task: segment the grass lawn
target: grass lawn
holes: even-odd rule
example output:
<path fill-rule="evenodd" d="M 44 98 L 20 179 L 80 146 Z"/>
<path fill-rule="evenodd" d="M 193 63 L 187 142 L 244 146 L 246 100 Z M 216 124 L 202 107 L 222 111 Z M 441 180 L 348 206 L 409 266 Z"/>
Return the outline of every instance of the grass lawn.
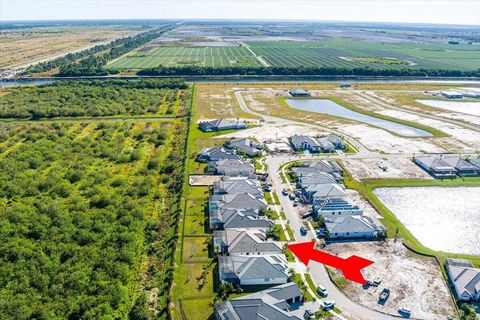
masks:
<path fill-rule="evenodd" d="M 191 215 L 187 215 L 185 216 L 184 229 L 184 235 L 205 235 L 205 227 L 204 227 L 206 219 L 204 216 Z"/>
<path fill-rule="evenodd" d="M 188 320 L 202 320 L 209 319 L 212 315 L 213 311 L 210 306 L 214 303 L 212 298 L 201 298 L 199 299 L 186 299 L 182 300 L 183 310 Z"/>
<path fill-rule="evenodd" d="M 211 241 L 211 237 L 194 237 L 184 236 L 183 241 L 183 262 L 209 262 L 208 250 L 208 246 Z"/>

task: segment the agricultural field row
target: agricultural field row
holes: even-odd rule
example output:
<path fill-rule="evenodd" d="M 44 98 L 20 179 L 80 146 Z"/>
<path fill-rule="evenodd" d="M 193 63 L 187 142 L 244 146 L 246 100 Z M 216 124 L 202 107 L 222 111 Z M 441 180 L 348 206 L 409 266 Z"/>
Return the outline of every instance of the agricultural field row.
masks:
<path fill-rule="evenodd" d="M 472 70 L 480 68 L 480 47 L 471 45 L 422 44 L 406 43 L 379 43 L 355 41 L 331 40 L 327 41 L 262 41 L 248 42 L 249 47 L 257 54 L 275 66 L 291 67 L 306 66 L 349 67 L 399 68 L 409 66 L 417 68 Z M 359 61 L 358 57 L 372 58 L 391 58 L 398 61 L 396 64 L 379 60 L 376 64 L 374 59 L 370 61 Z"/>
<path fill-rule="evenodd" d="M 337 39 L 322 41 L 255 41 L 245 42 L 249 49 L 242 47 L 223 46 L 199 47 L 144 47 L 110 62 L 107 67 L 113 69 L 139 69 L 152 68 L 160 66 L 169 67 L 194 66 L 205 67 L 261 67 L 259 60 L 255 55 L 259 56 L 271 66 L 278 67 L 326 67 L 349 68 L 397 69 L 414 68 L 464 70 L 475 70 L 480 68 L 480 48 L 475 45 L 461 44 L 457 45 L 439 44 L 395 43 L 378 43 L 362 41 L 350 41 Z"/>
<path fill-rule="evenodd" d="M 109 63 L 106 67 L 114 69 L 116 68 L 123 69 L 138 69 L 158 67 L 160 65 L 168 67 L 183 66 L 192 65 L 204 67 L 230 67 L 234 66 L 251 67 L 260 66 L 260 64 L 250 52 L 246 48 L 240 47 L 157 47 L 153 48 L 145 47 L 144 48 L 130 53 L 120 58 Z"/>

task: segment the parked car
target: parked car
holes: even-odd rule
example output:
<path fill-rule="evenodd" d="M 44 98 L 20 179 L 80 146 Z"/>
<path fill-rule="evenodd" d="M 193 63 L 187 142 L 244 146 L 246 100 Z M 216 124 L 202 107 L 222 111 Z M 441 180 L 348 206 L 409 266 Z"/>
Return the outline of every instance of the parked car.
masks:
<path fill-rule="evenodd" d="M 309 309 L 306 309 L 304 314 L 304 318 L 307 319 L 316 319 L 315 313 Z"/>
<path fill-rule="evenodd" d="M 271 187 L 268 185 L 264 185 L 263 187 L 263 191 L 266 192 L 271 192 Z"/>
<path fill-rule="evenodd" d="M 381 293 L 379 298 L 382 302 L 383 301 L 387 300 L 390 294 L 390 290 L 386 288 L 384 288 Z"/>
<path fill-rule="evenodd" d="M 403 306 L 399 308 L 398 311 L 402 316 L 409 317 L 411 314 L 411 309 L 407 307 Z"/>
<path fill-rule="evenodd" d="M 294 201 L 293 204 L 294 207 L 296 207 L 300 204 L 299 203 L 298 201 Z"/>
<path fill-rule="evenodd" d="M 285 196 L 289 195 L 288 194 L 288 191 L 285 189 L 282 190 L 282 195 Z"/>
<path fill-rule="evenodd" d="M 312 212 L 306 212 L 302 214 L 301 213 L 301 218 L 304 219 L 305 219 L 311 216 L 312 214 Z"/>
<path fill-rule="evenodd" d="M 317 293 L 324 297 L 327 297 L 328 295 L 328 291 L 322 286 L 320 284 L 317 288 Z"/>
<path fill-rule="evenodd" d="M 335 303 L 333 300 L 323 300 L 319 302 L 321 303 L 320 304 L 323 309 L 326 310 L 330 309 L 334 307 Z"/>
<path fill-rule="evenodd" d="M 306 235 L 307 234 L 307 230 L 303 225 L 300 229 L 300 233 L 303 235 Z"/>
<path fill-rule="evenodd" d="M 294 193 L 290 193 L 288 197 L 289 197 L 289 199 L 293 201 L 295 198 L 295 194 Z"/>
<path fill-rule="evenodd" d="M 373 281 L 373 285 L 376 286 L 380 285 L 382 280 L 381 279 L 380 277 L 376 277 Z"/>

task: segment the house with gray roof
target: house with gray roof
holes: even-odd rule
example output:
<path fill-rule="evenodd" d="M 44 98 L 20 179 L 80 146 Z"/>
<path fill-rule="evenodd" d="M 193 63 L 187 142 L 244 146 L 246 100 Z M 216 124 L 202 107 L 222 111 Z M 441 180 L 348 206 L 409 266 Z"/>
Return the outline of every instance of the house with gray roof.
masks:
<path fill-rule="evenodd" d="M 234 150 L 228 149 L 226 149 L 222 147 L 213 147 L 209 148 L 205 148 L 201 150 L 197 156 L 197 161 L 204 162 L 212 161 L 216 161 L 226 159 L 240 159 L 240 157 L 236 154 Z"/>
<path fill-rule="evenodd" d="M 310 94 L 308 90 L 302 89 L 291 89 L 290 88 L 289 93 L 292 97 L 306 97 L 310 96 Z"/>
<path fill-rule="evenodd" d="M 241 138 L 239 139 L 233 139 L 228 142 L 227 141 L 227 146 L 230 148 L 234 149 L 247 155 L 250 157 L 253 157 L 258 156 L 262 154 L 262 146 L 253 140 L 249 138 Z"/>
<path fill-rule="evenodd" d="M 302 194 L 304 197 L 305 201 L 311 204 L 316 205 L 324 202 L 329 199 L 342 198 L 346 196 L 346 192 L 342 186 L 336 183 L 328 183 L 326 184 L 317 184 L 309 185 L 305 188 L 302 188 Z"/>
<path fill-rule="evenodd" d="M 457 174 L 460 176 L 476 176 L 480 175 L 480 167 L 477 166 L 465 160 L 464 160 L 459 156 L 452 155 L 448 155 L 441 158 L 441 160 L 452 167 L 453 167 L 457 170 Z"/>
<path fill-rule="evenodd" d="M 329 184 L 333 184 L 337 183 L 337 182 L 336 178 L 329 174 L 322 172 L 312 172 L 308 173 L 297 176 L 297 187 L 303 189 L 307 188 L 312 185 Z"/>
<path fill-rule="evenodd" d="M 218 260 L 219 278 L 222 283 L 231 283 L 237 286 L 280 284 L 287 283 L 289 275 L 289 269 L 285 254 L 281 254 L 279 255 L 267 255 L 245 256 L 219 256 Z"/>
<path fill-rule="evenodd" d="M 250 194 L 258 198 L 264 198 L 264 193 L 260 184 L 259 180 L 242 177 L 225 177 L 221 180 L 213 183 L 213 195 L 240 194 Z"/>
<path fill-rule="evenodd" d="M 328 238 L 333 240 L 340 239 L 347 239 L 356 238 L 371 239 L 381 237 L 385 235 L 385 229 L 381 223 L 372 218 L 359 215 L 345 215 L 329 219 L 325 223 L 328 234 Z"/>
<path fill-rule="evenodd" d="M 292 146 L 295 151 L 308 151 L 313 153 L 322 152 L 333 152 L 336 150 L 343 150 L 346 146 L 340 137 L 333 135 L 329 135 L 317 138 L 305 135 L 295 135 L 290 138 L 290 142 Z"/>
<path fill-rule="evenodd" d="M 233 229 L 252 230 L 261 230 L 267 232 L 274 226 L 274 222 L 266 217 L 267 216 L 260 215 L 259 210 L 251 208 L 241 208 L 237 209 L 223 209 L 211 212 L 209 215 L 209 224 L 212 229 L 221 230 Z"/>
<path fill-rule="evenodd" d="M 215 319 L 221 320 L 304 320 L 305 308 L 310 307 L 310 303 L 304 303 L 304 297 L 302 292 L 296 283 L 292 282 L 280 285 L 262 291 L 238 298 L 224 301 L 214 305 L 214 309 Z"/>
<path fill-rule="evenodd" d="M 261 211 L 268 207 L 267 203 L 263 197 L 256 197 L 251 194 L 227 194 L 215 195 L 209 195 L 209 213 L 220 210 L 225 209 L 247 209 L 245 208 L 255 209 Z"/>
<path fill-rule="evenodd" d="M 451 164 L 447 163 L 440 158 L 435 156 L 422 156 L 415 158 L 414 162 L 424 170 L 435 178 L 439 179 L 446 178 L 455 178 L 457 174 L 457 169 L 453 166 Z"/>
<path fill-rule="evenodd" d="M 480 269 L 474 268 L 472 262 L 467 260 L 461 259 L 453 259 L 449 258 L 451 259 L 447 259 L 446 266 L 447 271 L 451 282 L 455 290 L 456 295 L 459 301 L 480 301 Z"/>
<path fill-rule="evenodd" d="M 295 135 L 290 138 L 290 142 L 292 146 L 295 151 L 308 151 L 313 153 L 317 153 L 322 151 L 322 147 L 318 141 L 314 138 L 310 136 L 302 135 Z"/>
<path fill-rule="evenodd" d="M 363 215 L 363 210 L 356 205 L 354 205 L 343 199 L 339 198 L 330 198 L 332 199 L 327 199 L 323 201 L 319 202 L 313 206 L 313 211 L 314 213 L 327 219 L 334 219 L 334 218 L 346 215 L 359 215 L 359 216 Z"/>
<path fill-rule="evenodd" d="M 269 241 L 266 236 L 266 232 L 262 230 L 253 230 L 231 229 L 226 230 L 218 230 L 214 231 L 213 244 L 214 242 L 214 252 L 221 254 L 227 254 L 231 256 L 244 255 L 266 255 L 281 254 L 284 252 L 281 244 L 275 241 Z"/>
<path fill-rule="evenodd" d="M 216 174 L 234 177 L 238 177 L 240 176 L 244 177 L 255 178 L 255 167 L 250 163 L 240 159 L 223 159 L 216 161 L 211 161 L 208 163 L 207 170 Z"/>
<path fill-rule="evenodd" d="M 233 212 L 229 210 L 229 211 L 223 213 L 223 218 L 224 218 L 222 226 L 224 230 L 234 229 L 253 230 L 261 230 L 267 232 L 273 228 L 274 222 L 265 216 L 258 216 L 246 215 L 242 210 L 237 210 Z"/>
<path fill-rule="evenodd" d="M 343 170 L 337 163 L 333 161 L 321 160 L 317 160 L 315 161 L 311 161 L 302 163 L 300 167 L 293 167 L 292 170 L 298 178 L 299 177 L 311 173 L 317 173 L 319 172 L 326 173 L 332 176 L 339 182 L 343 180 Z"/>
<path fill-rule="evenodd" d="M 245 122 L 234 119 L 215 119 L 213 120 L 202 121 L 199 123 L 199 127 L 202 131 L 207 132 L 227 130 L 238 129 L 245 129 L 247 128 L 247 124 Z"/>

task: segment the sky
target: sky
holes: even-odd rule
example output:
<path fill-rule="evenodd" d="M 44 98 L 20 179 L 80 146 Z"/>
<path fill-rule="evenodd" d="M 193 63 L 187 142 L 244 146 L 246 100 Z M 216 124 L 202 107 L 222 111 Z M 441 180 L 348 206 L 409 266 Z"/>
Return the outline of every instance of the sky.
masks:
<path fill-rule="evenodd" d="M 136 0 L 0 0 L 0 21 L 23 20 L 60 20 L 83 19 L 258 19 L 295 20 L 348 21 L 401 22 L 452 24 L 465 24 L 480 25 L 480 0 L 328 0 Z"/>

